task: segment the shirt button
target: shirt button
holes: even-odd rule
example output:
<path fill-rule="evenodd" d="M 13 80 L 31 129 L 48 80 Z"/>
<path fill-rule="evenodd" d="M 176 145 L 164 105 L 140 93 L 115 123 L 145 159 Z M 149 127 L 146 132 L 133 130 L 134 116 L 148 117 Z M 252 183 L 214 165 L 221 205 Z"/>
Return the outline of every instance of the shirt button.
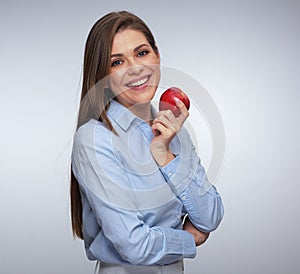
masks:
<path fill-rule="evenodd" d="M 184 194 L 182 197 L 182 200 L 186 200 L 186 196 Z"/>
<path fill-rule="evenodd" d="M 171 172 L 169 172 L 168 175 L 170 177 L 174 174 Z"/>

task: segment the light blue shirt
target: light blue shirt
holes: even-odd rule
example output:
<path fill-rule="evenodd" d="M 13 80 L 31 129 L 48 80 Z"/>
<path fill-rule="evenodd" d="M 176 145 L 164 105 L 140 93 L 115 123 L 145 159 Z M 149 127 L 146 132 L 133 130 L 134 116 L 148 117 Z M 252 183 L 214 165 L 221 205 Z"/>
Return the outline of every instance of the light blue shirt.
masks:
<path fill-rule="evenodd" d="M 93 119 L 80 127 L 75 134 L 72 155 L 72 168 L 80 186 L 83 208 L 83 231 L 84 243 L 87 256 L 90 260 L 97 260 L 108 263 L 119 264 L 152 265 L 163 265 L 172 263 L 183 258 L 193 258 L 196 254 L 196 248 L 193 236 L 186 231 L 182 230 L 182 216 L 188 214 L 191 221 L 200 231 L 209 232 L 215 230 L 221 221 L 224 211 L 220 196 L 213 185 L 208 182 L 205 171 L 195 150 L 188 133 L 184 128 L 175 136 L 170 145 L 171 151 L 176 155 L 175 159 L 162 168 L 157 165 L 150 152 L 150 144 L 153 137 L 151 127 L 144 121 L 137 117 L 130 111 L 117 102 L 113 100 L 108 110 L 108 115 L 118 135 L 110 131 L 100 122 Z"/>

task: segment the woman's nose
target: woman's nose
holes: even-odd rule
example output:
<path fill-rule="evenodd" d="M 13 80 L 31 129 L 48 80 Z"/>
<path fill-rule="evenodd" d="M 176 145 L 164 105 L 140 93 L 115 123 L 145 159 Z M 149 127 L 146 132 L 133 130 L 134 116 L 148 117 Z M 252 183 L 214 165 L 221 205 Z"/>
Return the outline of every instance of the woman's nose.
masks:
<path fill-rule="evenodd" d="M 130 75 L 139 74 L 142 70 L 143 72 L 144 67 L 143 64 L 138 63 L 138 62 L 133 61 L 131 62 L 130 63 L 127 69 L 129 75 L 130 73 Z"/>

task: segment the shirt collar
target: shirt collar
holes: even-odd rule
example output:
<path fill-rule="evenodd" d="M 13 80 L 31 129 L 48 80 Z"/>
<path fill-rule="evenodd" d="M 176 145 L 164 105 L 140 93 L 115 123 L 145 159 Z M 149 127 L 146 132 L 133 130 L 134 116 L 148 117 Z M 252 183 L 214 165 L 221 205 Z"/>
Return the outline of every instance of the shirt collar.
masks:
<path fill-rule="evenodd" d="M 132 122 L 136 119 L 142 120 L 140 118 L 135 115 L 127 108 L 115 100 L 111 100 L 109 108 L 107 113 L 123 130 L 127 131 Z M 156 115 L 156 111 L 152 105 L 151 106 L 151 110 L 153 114 L 154 118 Z"/>

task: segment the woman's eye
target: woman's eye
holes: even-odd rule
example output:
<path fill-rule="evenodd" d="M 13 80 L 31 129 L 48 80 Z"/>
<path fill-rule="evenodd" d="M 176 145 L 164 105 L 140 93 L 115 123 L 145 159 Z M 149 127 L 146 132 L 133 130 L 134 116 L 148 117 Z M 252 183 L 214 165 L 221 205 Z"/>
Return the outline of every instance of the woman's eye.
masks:
<path fill-rule="evenodd" d="M 112 62 L 111 66 L 114 67 L 119 65 L 123 63 L 122 62 L 121 60 L 116 60 Z"/>
<path fill-rule="evenodd" d="M 148 54 L 150 52 L 146 50 L 142 50 L 144 51 L 140 51 L 138 54 L 138 56 L 144 56 Z"/>

